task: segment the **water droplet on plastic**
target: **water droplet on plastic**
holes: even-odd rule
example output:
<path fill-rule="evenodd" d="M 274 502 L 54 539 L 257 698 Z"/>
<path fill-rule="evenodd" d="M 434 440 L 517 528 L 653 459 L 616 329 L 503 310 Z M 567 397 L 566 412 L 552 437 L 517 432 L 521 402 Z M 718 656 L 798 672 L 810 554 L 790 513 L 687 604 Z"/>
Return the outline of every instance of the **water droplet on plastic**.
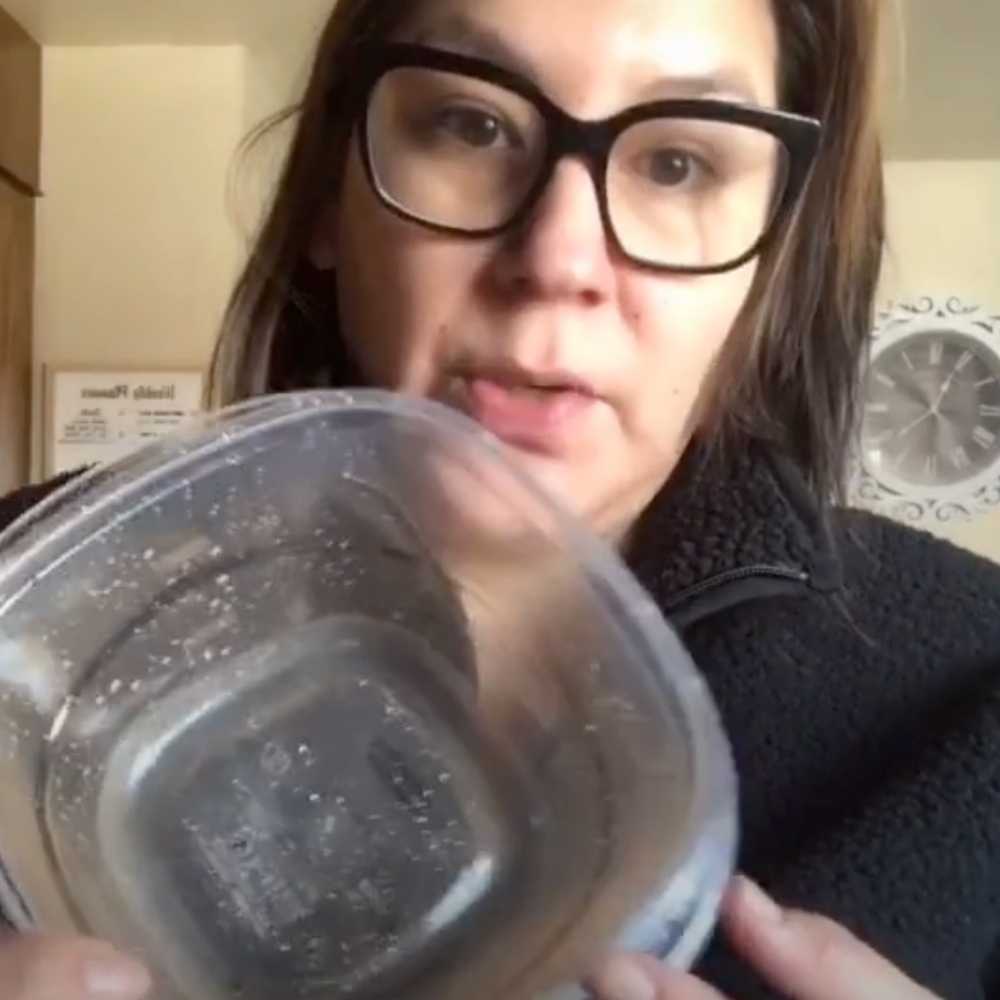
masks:
<path fill-rule="evenodd" d="M 277 743 L 267 743 L 263 749 L 261 756 L 261 765 L 266 772 L 274 777 L 280 777 L 288 771 L 291 765 L 290 755 Z"/>

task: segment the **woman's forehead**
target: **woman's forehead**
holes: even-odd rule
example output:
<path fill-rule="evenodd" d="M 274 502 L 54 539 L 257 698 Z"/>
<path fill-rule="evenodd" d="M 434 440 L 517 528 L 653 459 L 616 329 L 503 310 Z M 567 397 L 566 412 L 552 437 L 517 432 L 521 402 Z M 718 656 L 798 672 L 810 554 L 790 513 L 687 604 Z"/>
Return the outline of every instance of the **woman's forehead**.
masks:
<path fill-rule="evenodd" d="M 534 79 L 552 97 L 581 116 L 601 116 L 629 103 L 665 97 L 714 96 L 766 105 L 775 102 L 777 70 L 776 28 L 769 0 L 543 0 L 425 0 L 400 34 L 409 40 L 440 46 L 494 61 Z"/>

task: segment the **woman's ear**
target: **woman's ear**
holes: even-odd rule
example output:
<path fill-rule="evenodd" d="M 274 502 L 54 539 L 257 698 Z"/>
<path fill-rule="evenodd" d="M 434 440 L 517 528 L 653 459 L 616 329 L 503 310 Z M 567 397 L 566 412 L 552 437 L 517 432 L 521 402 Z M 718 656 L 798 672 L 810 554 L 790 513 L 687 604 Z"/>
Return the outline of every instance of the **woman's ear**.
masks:
<path fill-rule="evenodd" d="M 322 211 L 314 227 L 308 250 L 308 258 L 313 267 L 319 271 L 330 271 L 335 269 L 337 260 L 338 212 L 338 206 L 330 201 Z"/>

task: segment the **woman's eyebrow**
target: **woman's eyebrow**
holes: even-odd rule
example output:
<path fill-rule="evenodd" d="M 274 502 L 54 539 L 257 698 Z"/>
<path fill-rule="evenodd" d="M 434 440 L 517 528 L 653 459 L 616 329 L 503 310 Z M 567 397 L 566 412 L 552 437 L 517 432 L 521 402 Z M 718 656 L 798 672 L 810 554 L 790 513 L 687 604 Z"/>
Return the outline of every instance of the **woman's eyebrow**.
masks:
<path fill-rule="evenodd" d="M 534 62 L 496 30 L 462 14 L 457 13 L 419 27 L 408 39 L 418 44 L 444 48 L 457 53 L 487 60 L 523 77 L 541 88 L 541 74 Z M 663 74 L 641 87 L 636 96 L 636 103 L 669 98 L 722 97 L 744 103 L 754 104 L 761 102 L 750 75 L 737 66 L 724 66 L 705 74 Z"/>
<path fill-rule="evenodd" d="M 413 43 L 445 48 L 458 54 L 479 58 L 492 62 L 539 85 L 539 74 L 532 62 L 512 45 L 497 31 L 460 14 L 453 14 L 446 18 L 424 26 L 411 35 Z"/>
<path fill-rule="evenodd" d="M 639 95 L 640 100 L 655 100 L 659 98 L 685 98 L 724 97 L 731 100 L 752 104 L 761 102 L 750 75 L 735 67 L 724 67 L 710 73 L 686 75 L 664 75 L 657 78 L 643 88 Z"/>

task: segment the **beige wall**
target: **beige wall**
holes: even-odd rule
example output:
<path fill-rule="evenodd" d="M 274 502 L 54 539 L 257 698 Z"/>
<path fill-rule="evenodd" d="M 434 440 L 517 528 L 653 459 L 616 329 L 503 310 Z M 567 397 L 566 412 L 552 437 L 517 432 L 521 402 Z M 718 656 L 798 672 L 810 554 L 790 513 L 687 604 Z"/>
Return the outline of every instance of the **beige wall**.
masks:
<path fill-rule="evenodd" d="M 273 45 L 247 47 L 244 98 L 241 124 L 243 137 L 247 137 L 270 117 L 294 104 L 305 82 L 305 52 L 284 40 Z M 254 142 L 241 148 L 232 172 L 230 190 L 230 207 L 234 221 L 245 244 L 250 243 L 269 201 L 286 155 L 293 127 L 291 122 L 269 129 L 265 135 L 256 137 Z"/>
<path fill-rule="evenodd" d="M 283 18 L 280 31 L 273 31 L 248 44 L 246 51 L 245 93 L 243 127 L 247 134 L 273 115 L 295 105 L 301 97 L 307 84 L 314 49 L 328 13 L 330 0 L 311 0 L 295 18 Z M 270 131 L 242 153 L 233 176 L 232 195 L 233 214 L 244 240 L 250 240 L 260 221 L 262 212 L 268 202 L 285 157 L 293 129 L 293 122 L 288 122 Z"/>
<path fill-rule="evenodd" d="M 280 38 L 250 45 L 247 50 L 245 122 L 248 129 L 273 113 L 295 102 L 303 91 L 318 30 L 311 21 L 303 23 L 296 22 L 293 30 L 286 31 Z"/>
<path fill-rule="evenodd" d="M 1000 160 L 969 161 L 901 161 L 888 163 L 886 168 L 889 221 L 889 247 L 883 284 L 883 298 L 925 294 L 953 294 L 1000 309 Z"/>
<path fill-rule="evenodd" d="M 881 297 L 882 301 L 925 295 L 944 296 L 956 295 L 967 302 L 1000 311 L 1000 161 L 913 161 L 888 163 L 886 170 L 889 214 L 889 247 Z M 970 521 L 929 528 L 962 545 L 1000 562 L 1000 511 Z"/>
<path fill-rule="evenodd" d="M 39 204 L 35 320 L 35 388 L 39 390 L 42 364 L 109 366 L 201 366 L 206 362 L 240 255 L 240 242 L 227 209 L 227 176 L 244 123 L 245 51 L 240 47 L 46 47 L 43 60 L 42 200 Z M 40 392 L 36 391 L 33 450 L 35 474 L 39 474 Z"/>

